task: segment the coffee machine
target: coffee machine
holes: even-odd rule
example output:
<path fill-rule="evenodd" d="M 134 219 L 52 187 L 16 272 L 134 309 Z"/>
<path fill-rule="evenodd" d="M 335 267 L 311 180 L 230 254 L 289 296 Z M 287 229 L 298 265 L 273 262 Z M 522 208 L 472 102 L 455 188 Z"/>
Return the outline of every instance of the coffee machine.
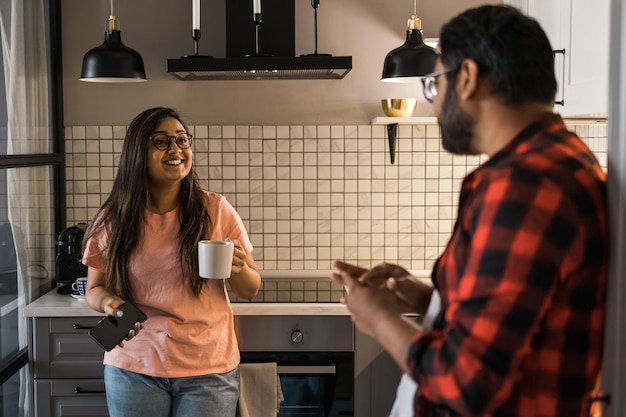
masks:
<path fill-rule="evenodd" d="M 87 266 L 82 264 L 82 241 L 87 228 L 87 223 L 79 223 L 62 231 L 58 237 L 56 244 L 57 248 L 56 265 L 56 287 L 58 292 L 64 294 L 73 294 L 72 285 L 76 278 L 87 276 Z"/>

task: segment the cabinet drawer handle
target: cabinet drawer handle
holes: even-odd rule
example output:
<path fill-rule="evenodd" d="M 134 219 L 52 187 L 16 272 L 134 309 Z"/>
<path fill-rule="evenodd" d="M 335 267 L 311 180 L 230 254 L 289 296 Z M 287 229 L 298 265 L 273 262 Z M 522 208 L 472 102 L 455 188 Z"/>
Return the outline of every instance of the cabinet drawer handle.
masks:
<path fill-rule="evenodd" d="M 288 366 L 282 365 L 277 367 L 277 373 L 280 374 L 336 374 L 336 368 L 334 365 L 322 366 Z"/>
<path fill-rule="evenodd" d="M 104 390 L 83 390 L 79 387 L 75 387 L 73 391 L 77 394 L 104 394 L 107 392 Z"/>
<path fill-rule="evenodd" d="M 562 68 L 562 76 L 561 81 L 560 79 L 562 85 L 561 90 L 561 99 L 555 101 L 555 105 L 565 106 L 564 99 L 564 90 L 563 86 L 565 83 L 565 56 L 566 50 L 564 49 L 556 49 L 558 50 L 553 50 L 553 55 L 556 59 L 556 54 L 560 54 L 563 56 L 562 61 L 563 59 Z"/>
<path fill-rule="evenodd" d="M 93 327 L 91 326 L 86 326 L 75 323 L 74 325 L 73 323 L 73 328 L 79 330 L 89 330 Z"/>

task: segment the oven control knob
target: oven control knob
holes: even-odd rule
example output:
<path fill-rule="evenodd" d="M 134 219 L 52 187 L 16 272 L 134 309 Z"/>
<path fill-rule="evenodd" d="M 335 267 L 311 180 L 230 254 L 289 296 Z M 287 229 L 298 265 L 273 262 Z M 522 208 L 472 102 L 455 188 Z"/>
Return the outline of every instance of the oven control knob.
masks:
<path fill-rule="evenodd" d="M 303 335 L 302 331 L 296 329 L 292 331 L 291 336 L 291 340 L 293 344 L 298 344 L 303 342 L 304 335 Z"/>

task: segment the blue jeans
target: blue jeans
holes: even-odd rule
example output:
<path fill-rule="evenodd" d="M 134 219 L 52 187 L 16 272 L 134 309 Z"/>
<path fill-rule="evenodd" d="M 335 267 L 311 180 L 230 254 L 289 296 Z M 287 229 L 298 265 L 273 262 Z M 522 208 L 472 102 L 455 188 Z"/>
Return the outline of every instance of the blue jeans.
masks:
<path fill-rule="evenodd" d="M 192 377 L 172 378 L 162 378 L 143 375 L 107 365 L 104 371 L 104 375 L 108 410 L 111 417 L 235 417 L 239 392 L 239 372 L 238 368 L 222 374 L 212 374 Z"/>

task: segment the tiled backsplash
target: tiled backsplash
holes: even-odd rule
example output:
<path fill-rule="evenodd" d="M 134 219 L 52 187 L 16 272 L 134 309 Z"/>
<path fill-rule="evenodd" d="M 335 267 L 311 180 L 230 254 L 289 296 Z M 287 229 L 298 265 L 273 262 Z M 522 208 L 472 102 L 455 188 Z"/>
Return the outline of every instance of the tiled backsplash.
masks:
<path fill-rule="evenodd" d="M 314 278 L 271 278 L 263 277 L 261 287 L 257 295 L 252 301 L 257 302 L 273 303 L 278 302 L 302 302 L 306 303 L 339 302 L 344 294 L 344 290 L 342 286 L 330 280 L 330 273 L 324 277 Z M 249 300 L 244 300 L 237 297 L 231 292 L 229 292 L 230 302 L 246 302 Z"/>
<path fill-rule="evenodd" d="M 329 270 L 333 259 L 342 259 L 367 266 L 386 261 L 399 263 L 411 270 L 428 270 L 448 241 L 456 214 L 457 196 L 461 181 L 467 172 L 477 166 L 485 157 L 452 156 L 441 148 L 438 125 L 433 124 L 399 125 L 396 164 L 390 164 L 385 125 L 228 126 L 198 125 L 190 127 L 194 136 L 194 166 L 204 188 L 224 194 L 238 211 L 245 223 L 255 249 L 253 257 L 261 270 Z M 90 220 L 111 189 L 126 126 L 72 126 L 66 128 L 68 225 Z M 605 123 L 575 124 L 569 124 L 588 143 L 606 170 L 607 161 L 607 128 Z M 277 287 L 273 297 L 279 297 L 282 290 Z"/>

